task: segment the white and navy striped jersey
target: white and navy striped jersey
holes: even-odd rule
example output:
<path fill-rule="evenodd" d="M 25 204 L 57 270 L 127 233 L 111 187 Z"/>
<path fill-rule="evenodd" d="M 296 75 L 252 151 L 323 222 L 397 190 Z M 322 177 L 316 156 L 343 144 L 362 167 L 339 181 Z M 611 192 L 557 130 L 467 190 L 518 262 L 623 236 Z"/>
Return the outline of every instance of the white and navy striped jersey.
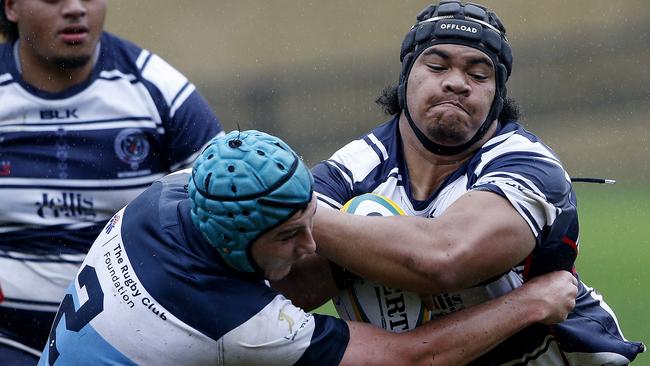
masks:
<path fill-rule="evenodd" d="M 261 275 L 239 272 L 231 269 L 194 226 L 190 216 L 191 205 L 186 188 L 189 177 L 188 170 L 169 175 L 157 182 L 115 215 L 104 228 L 94 243 L 62 302 L 39 365 L 240 365 L 244 366 L 265 365 L 338 365 L 349 340 L 349 331 L 345 322 L 337 318 L 306 313 L 267 285 Z"/>
<path fill-rule="evenodd" d="M 339 209 L 348 200 L 361 194 L 371 192 L 386 196 L 398 204 L 408 215 L 432 218 L 440 215 L 463 194 L 474 189 L 493 192 L 507 199 L 527 222 L 536 239 L 536 248 L 526 260 L 501 276 L 459 293 L 442 294 L 435 297 L 436 309 L 431 313 L 434 318 L 483 302 L 510 291 L 519 286 L 527 279 L 538 274 L 561 269 L 575 272 L 574 266 L 579 240 L 578 219 L 575 195 L 569 177 L 556 155 L 535 136 L 514 122 L 500 125 L 494 137 L 489 140 L 461 167 L 445 180 L 429 199 L 422 201 L 413 199 L 402 149 L 397 118 L 339 149 L 330 159 L 314 166 L 315 186 L 320 205 Z M 581 283 L 576 307 L 565 322 L 552 327 L 540 325 L 531 326 L 475 361 L 475 365 L 549 365 L 566 364 L 577 365 L 626 364 L 645 348 L 641 343 L 629 342 L 624 339 L 614 315 L 598 293 Z"/>
<path fill-rule="evenodd" d="M 92 74 L 88 80 L 59 93 L 45 92 L 27 84 L 22 78 L 16 43 L 0 44 L 0 190 L 0 281 L 5 297 L 0 307 L 0 343 L 5 325 L 38 339 L 24 341 L 40 350 L 49 330 L 49 324 L 67 287 L 96 236 L 110 217 L 157 179 L 170 172 L 190 165 L 205 143 L 221 131 L 221 126 L 207 104 L 187 79 L 160 57 L 105 32 L 101 37 Z M 32 330 L 31 318 L 41 320 Z"/>

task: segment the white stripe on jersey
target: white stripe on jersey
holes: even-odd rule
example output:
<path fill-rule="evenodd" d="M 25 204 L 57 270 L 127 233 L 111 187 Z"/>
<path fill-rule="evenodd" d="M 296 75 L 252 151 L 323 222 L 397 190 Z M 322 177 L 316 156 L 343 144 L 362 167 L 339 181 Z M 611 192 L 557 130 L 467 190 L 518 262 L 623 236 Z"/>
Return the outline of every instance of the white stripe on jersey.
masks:
<path fill-rule="evenodd" d="M 12 79 L 12 77 L 10 73 L 6 73 L 1 75 L 0 76 L 0 83 L 3 83 Z"/>
<path fill-rule="evenodd" d="M 345 147 L 334 154 L 331 159 L 347 167 L 353 175 L 351 178 L 353 182 L 358 182 L 363 181 L 374 168 L 380 164 L 380 160 L 375 151 L 363 140 L 354 140 L 346 145 Z M 347 175 L 342 170 L 342 174 Z"/>
<path fill-rule="evenodd" d="M 26 346 L 21 343 L 16 342 L 10 339 L 0 336 L 0 344 L 5 344 L 11 347 L 18 349 L 22 351 L 33 355 L 37 357 L 41 357 L 41 352 L 35 349 Z"/>
<path fill-rule="evenodd" d="M 188 97 L 194 92 L 196 88 L 193 84 L 188 84 L 180 93 L 176 98 L 176 100 L 174 101 L 172 106 L 170 107 L 169 118 L 173 118 L 178 108 L 180 108 Z"/>
<path fill-rule="evenodd" d="M 5 297 L 2 306 L 27 310 L 56 312 L 67 287 L 77 271 L 85 255 L 67 255 L 65 259 L 76 259 L 76 261 L 65 262 L 55 261 L 48 262 L 45 257 L 43 261 L 34 262 L 12 259 L 18 254 L 11 252 L 12 258 L 0 257 L 0 276 L 2 280 L 2 287 Z M 34 284 L 38 284 L 38 290 L 34 291 Z M 20 299 L 20 302 L 14 302 L 10 299 Z M 56 256 L 47 256 L 52 259 Z"/>
<path fill-rule="evenodd" d="M 172 102 L 177 95 L 188 81 L 183 75 L 161 58 L 154 54 L 152 54 L 142 71 L 142 77 L 153 83 L 159 90 L 162 94 L 166 102 L 166 105 L 171 107 Z"/>
<path fill-rule="evenodd" d="M 382 153 L 382 157 L 384 160 L 388 159 L 388 154 L 385 147 L 377 138 L 374 134 L 370 133 L 368 136 L 368 137 Z"/>
<path fill-rule="evenodd" d="M 130 81 L 134 81 L 137 79 L 135 75 L 131 74 L 126 74 L 120 71 L 120 70 L 114 69 L 116 70 L 105 70 L 100 72 L 99 76 L 103 78 L 112 78 L 117 77 L 129 80 Z"/>
<path fill-rule="evenodd" d="M 318 200 L 324 202 L 323 204 L 319 204 L 319 206 L 339 209 L 343 207 L 344 206 L 327 196 L 324 195 L 318 192 L 315 192 Z"/>
<path fill-rule="evenodd" d="M 143 49 L 137 58 L 135 63 L 138 69 L 141 70 L 147 58 L 151 53 L 148 51 Z"/>
<path fill-rule="evenodd" d="M 497 185 L 504 193 L 511 204 L 527 222 L 536 238 L 539 234 L 536 228 L 542 228 L 546 225 L 550 226 L 561 213 L 561 209 L 548 202 L 547 198 L 532 182 L 521 175 L 507 172 L 495 172 L 482 177 L 475 183 L 474 187 L 479 187 L 484 184 L 489 183 Z M 529 216 L 522 210 L 522 206 L 531 214 L 536 223 L 530 222 Z M 532 188 L 532 191 L 525 186 L 516 183 L 518 180 Z M 498 174 L 507 175 L 507 177 L 497 176 Z M 511 185 L 516 184 L 516 187 Z"/>
<path fill-rule="evenodd" d="M 3 103 L 13 107 L 0 109 L 0 122 L 7 128 L 14 128 L 28 124 L 24 128 L 29 131 L 50 131 L 59 127 L 73 130 L 119 128 L 124 126 L 162 128 L 161 119 L 152 97 L 142 83 L 131 83 L 127 78 L 111 80 L 101 79 L 95 80 L 85 91 L 63 99 L 53 100 L 42 99 L 29 93 L 17 83 L 11 83 L 0 87 L 0 99 Z M 44 118 L 41 114 L 43 110 L 61 112 L 62 116 L 54 118 Z M 44 125 L 35 130 L 32 128 L 40 124 Z M 42 108 L 35 108 L 34 105 L 42 105 Z M 91 128 L 84 127 L 88 122 Z M 143 121 L 138 121 L 143 117 L 147 118 Z M 2 129 L 2 133 L 11 131 Z M 69 115 L 64 112 L 71 111 Z"/>
<path fill-rule="evenodd" d="M 485 152 L 481 155 L 481 162 L 477 167 L 475 171 L 476 175 L 480 176 L 485 166 L 499 156 L 513 152 L 524 152 L 535 153 L 546 157 L 552 163 L 563 169 L 562 165 L 544 145 L 538 142 L 533 142 L 523 136 L 511 133 L 509 134 L 501 135 L 489 140 L 486 146 L 489 146 L 493 144 L 493 140 L 505 140 L 502 136 L 508 136 L 509 138 L 507 142 L 503 143 L 489 151 Z"/>
<path fill-rule="evenodd" d="M 56 125 L 38 125 L 26 126 L 22 125 L 0 126 L 0 133 L 21 132 L 47 132 L 45 131 L 55 132 L 63 129 L 66 131 L 82 131 L 103 130 L 114 129 L 137 128 L 158 128 L 154 122 L 145 120 L 143 121 L 129 121 L 107 122 L 90 122 L 78 123 L 74 121 L 62 122 Z"/>

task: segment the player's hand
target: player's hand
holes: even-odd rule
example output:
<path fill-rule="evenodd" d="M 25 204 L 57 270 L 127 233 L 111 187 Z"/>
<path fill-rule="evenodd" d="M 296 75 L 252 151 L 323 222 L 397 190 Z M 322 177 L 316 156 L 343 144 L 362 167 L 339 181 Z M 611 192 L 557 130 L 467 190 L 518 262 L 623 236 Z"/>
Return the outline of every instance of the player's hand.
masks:
<path fill-rule="evenodd" d="M 539 306 L 538 308 L 542 313 L 542 318 L 541 323 L 549 325 L 565 321 L 569 312 L 573 310 L 578 290 L 578 282 L 574 275 L 566 271 L 556 271 L 535 277 L 523 285 L 521 289 L 526 292 L 525 296 L 532 300 Z"/>

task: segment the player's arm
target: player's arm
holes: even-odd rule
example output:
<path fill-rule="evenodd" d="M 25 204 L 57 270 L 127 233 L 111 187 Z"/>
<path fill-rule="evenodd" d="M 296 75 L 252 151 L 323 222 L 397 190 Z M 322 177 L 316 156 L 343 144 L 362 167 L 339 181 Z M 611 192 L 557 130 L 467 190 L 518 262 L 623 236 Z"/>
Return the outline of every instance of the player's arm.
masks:
<path fill-rule="evenodd" d="M 348 322 L 350 333 L 350 339 L 340 365 L 463 365 L 475 359 L 518 331 L 534 323 L 553 324 L 564 320 L 575 304 L 575 297 L 577 293 L 577 281 L 569 272 L 557 271 L 535 278 L 512 292 L 488 302 L 448 315 L 425 324 L 411 331 L 399 334 L 390 333 L 368 324 L 353 322 Z"/>
<path fill-rule="evenodd" d="M 291 271 L 286 277 L 278 281 L 271 281 L 271 286 L 292 301 L 293 304 L 307 311 L 310 311 L 322 305 L 340 292 L 335 282 L 331 271 L 330 262 L 326 259 L 316 254 L 312 254 L 293 264 Z"/>
<path fill-rule="evenodd" d="M 315 219 L 314 236 L 317 243 L 317 252 L 362 277 L 393 287 L 420 293 L 436 293 L 453 291 L 472 286 L 502 273 L 519 263 L 534 249 L 535 239 L 529 226 L 508 200 L 497 194 L 484 191 L 470 191 L 462 196 L 436 219 L 412 217 L 371 217 L 352 215 L 331 210 L 318 210 Z"/>

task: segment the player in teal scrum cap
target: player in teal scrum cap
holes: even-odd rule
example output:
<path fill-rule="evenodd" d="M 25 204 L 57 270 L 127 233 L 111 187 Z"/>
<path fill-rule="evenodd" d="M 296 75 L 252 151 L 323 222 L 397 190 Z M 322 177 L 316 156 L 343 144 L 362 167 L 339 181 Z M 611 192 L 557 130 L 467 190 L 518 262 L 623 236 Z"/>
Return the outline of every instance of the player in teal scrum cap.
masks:
<path fill-rule="evenodd" d="M 235 131 L 210 141 L 194 165 L 193 169 L 169 175 L 158 181 L 113 217 L 96 240 L 60 307 L 39 365 L 138 364 L 167 365 L 360 365 L 430 364 L 431 359 L 446 364 L 463 364 L 476 357 L 519 329 L 535 322 L 553 323 L 563 320 L 573 305 L 576 290 L 574 278 L 568 272 L 558 272 L 539 278 L 503 298 L 471 308 L 403 334 L 392 334 L 372 325 L 345 321 L 334 317 L 307 313 L 268 285 L 266 280 L 279 280 L 287 275 L 294 263 L 314 253 L 316 248 L 312 233 L 316 202 L 312 192 L 313 178 L 301 159 L 279 138 L 257 131 Z"/>
<path fill-rule="evenodd" d="M 313 179 L 309 170 L 302 161 L 285 142 L 271 136 L 257 131 L 235 132 L 230 133 L 226 138 L 213 140 L 195 162 L 188 188 L 189 194 L 192 201 L 192 220 L 208 242 L 217 248 L 225 262 L 236 269 L 247 272 L 253 272 L 259 269 L 250 256 L 250 244 L 267 231 L 279 225 L 297 212 L 305 209 L 312 200 Z"/>

